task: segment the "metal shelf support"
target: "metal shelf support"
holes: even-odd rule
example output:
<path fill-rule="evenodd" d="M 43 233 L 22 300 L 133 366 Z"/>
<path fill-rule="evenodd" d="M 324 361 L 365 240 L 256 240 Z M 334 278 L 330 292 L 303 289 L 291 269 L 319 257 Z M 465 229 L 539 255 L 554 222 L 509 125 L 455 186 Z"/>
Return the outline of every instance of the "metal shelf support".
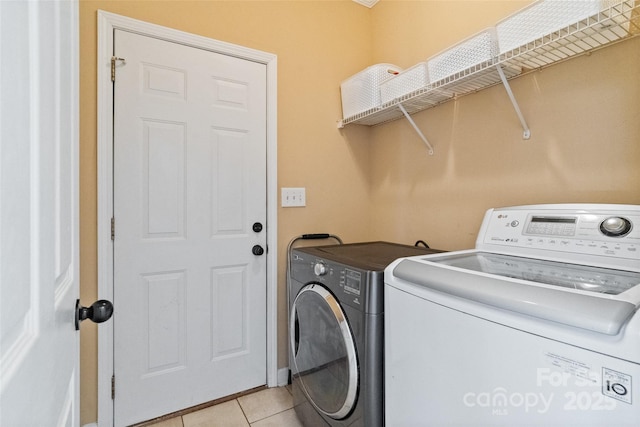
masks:
<path fill-rule="evenodd" d="M 531 134 L 530 130 L 522 113 L 517 102 L 500 64 L 496 65 L 497 71 L 514 108 L 523 128 L 523 139 L 527 140 L 530 139 Z"/>
<path fill-rule="evenodd" d="M 398 106 L 406 118 L 423 141 L 428 148 L 429 149 L 428 154 L 433 156 L 434 152 L 433 148 L 424 135 L 415 123 L 401 103 L 399 103 Z"/>

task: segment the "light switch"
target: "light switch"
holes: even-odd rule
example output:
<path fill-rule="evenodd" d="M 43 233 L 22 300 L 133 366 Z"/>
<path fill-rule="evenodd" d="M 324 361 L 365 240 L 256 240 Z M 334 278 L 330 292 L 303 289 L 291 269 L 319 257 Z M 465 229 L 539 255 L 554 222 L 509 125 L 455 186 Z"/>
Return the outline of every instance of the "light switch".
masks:
<path fill-rule="evenodd" d="M 306 194 L 305 188 L 286 188 L 282 187 L 281 190 L 281 207 L 302 207 L 306 206 Z"/>

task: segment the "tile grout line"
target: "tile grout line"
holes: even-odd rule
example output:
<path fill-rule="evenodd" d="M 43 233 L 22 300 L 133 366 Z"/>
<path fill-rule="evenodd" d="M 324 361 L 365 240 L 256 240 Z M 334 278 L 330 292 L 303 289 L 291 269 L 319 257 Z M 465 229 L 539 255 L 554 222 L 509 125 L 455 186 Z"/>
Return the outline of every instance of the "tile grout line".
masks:
<path fill-rule="evenodd" d="M 245 419 L 245 420 L 250 427 L 251 425 L 251 424 L 248 419 L 247 415 L 242 405 L 238 399 L 237 398 L 235 399 L 242 412 Z"/>
<path fill-rule="evenodd" d="M 289 410 L 294 409 L 293 403 L 292 401 L 292 406 L 279 411 L 264 417 L 257 419 L 252 422 L 249 421 L 247 414 L 239 400 L 240 399 L 236 399 L 238 404 L 239 405 L 246 420 L 250 427 L 255 423 L 262 421 L 283 413 Z M 294 396 L 293 395 L 290 390 L 287 389 L 287 387 L 283 387 L 292 398 Z"/>
<path fill-rule="evenodd" d="M 287 408 L 278 412 L 272 414 L 268 416 L 255 420 L 253 423 L 249 423 L 250 426 L 260 421 L 266 420 L 270 418 L 288 411 L 294 408 L 292 406 L 291 408 Z M 247 421 L 248 423 L 248 418 Z"/>

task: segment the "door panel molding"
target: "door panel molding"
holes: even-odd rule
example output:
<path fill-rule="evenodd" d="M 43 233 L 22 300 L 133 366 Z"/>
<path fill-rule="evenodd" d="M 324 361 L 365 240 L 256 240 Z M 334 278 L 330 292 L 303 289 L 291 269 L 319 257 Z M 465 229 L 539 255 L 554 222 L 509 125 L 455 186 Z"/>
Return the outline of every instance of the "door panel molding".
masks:
<path fill-rule="evenodd" d="M 2 85 L 0 103 L 0 164 L 2 187 L 0 194 L 0 409 L 0 425 L 42 425 L 75 427 L 79 425 L 79 334 L 74 327 L 73 310 L 79 294 L 78 142 L 79 94 L 79 1 L 35 2 L 0 2 L 0 44 Z"/>
<path fill-rule="evenodd" d="M 266 65 L 267 103 L 267 214 L 267 245 L 277 249 L 277 72 L 277 55 L 172 29 L 99 10 L 98 15 L 98 33 L 97 76 L 98 80 L 97 155 L 98 210 L 97 214 L 98 252 L 98 298 L 111 300 L 113 296 L 113 243 L 111 239 L 111 219 L 113 211 L 113 155 L 112 151 L 113 131 L 113 85 L 111 79 L 111 61 L 114 43 L 114 29 L 120 29 L 260 63 Z M 107 322 L 100 329 L 98 335 L 98 426 L 113 425 L 113 401 L 111 397 L 111 377 L 113 373 L 113 322 Z M 267 340 L 267 386 L 273 387 L 278 385 L 277 356 L 277 251 L 269 251 L 267 255 L 267 314 L 266 318 Z"/>

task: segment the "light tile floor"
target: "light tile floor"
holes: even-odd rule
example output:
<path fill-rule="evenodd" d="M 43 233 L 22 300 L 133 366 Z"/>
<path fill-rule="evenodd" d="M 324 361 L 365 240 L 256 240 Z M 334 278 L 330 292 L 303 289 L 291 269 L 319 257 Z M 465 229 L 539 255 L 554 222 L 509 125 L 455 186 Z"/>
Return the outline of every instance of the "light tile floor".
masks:
<path fill-rule="evenodd" d="M 222 403 L 194 412 L 146 426 L 149 427 L 274 427 L 303 427 L 298 419 L 293 408 L 293 398 L 287 387 L 264 389 L 263 390 Z"/>

